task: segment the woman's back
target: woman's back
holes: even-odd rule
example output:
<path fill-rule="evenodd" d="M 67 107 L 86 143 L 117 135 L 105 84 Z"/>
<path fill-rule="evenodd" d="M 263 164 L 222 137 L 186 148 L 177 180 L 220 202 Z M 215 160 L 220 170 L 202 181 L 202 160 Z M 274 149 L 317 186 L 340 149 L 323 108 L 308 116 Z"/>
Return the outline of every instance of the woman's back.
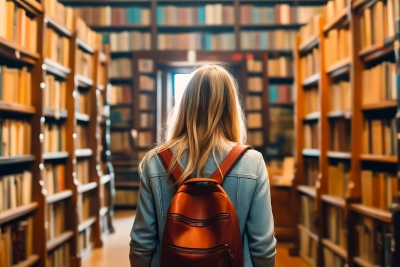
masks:
<path fill-rule="evenodd" d="M 274 229 L 270 200 L 269 184 L 264 162 L 260 153 L 250 149 L 240 159 L 226 177 L 222 185 L 234 207 L 238 216 L 243 246 L 244 266 L 274 266 L 275 250 L 276 241 L 273 233 Z M 166 178 L 166 172 L 163 164 L 159 156 L 154 156 L 143 168 L 141 194 L 139 198 L 142 208 L 138 210 L 131 234 L 132 240 L 130 244 L 131 248 L 131 262 L 135 263 L 131 266 L 160 266 L 160 249 L 163 232 L 165 225 L 165 217 L 171 201 L 176 191 L 171 180 Z M 212 155 L 207 160 L 202 177 L 209 177 L 217 168 Z M 186 165 L 187 156 L 183 155 L 181 162 L 183 169 Z M 222 159 L 217 159 L 218 164 L 226 156 L 229 150 L 223 152 Z"/>

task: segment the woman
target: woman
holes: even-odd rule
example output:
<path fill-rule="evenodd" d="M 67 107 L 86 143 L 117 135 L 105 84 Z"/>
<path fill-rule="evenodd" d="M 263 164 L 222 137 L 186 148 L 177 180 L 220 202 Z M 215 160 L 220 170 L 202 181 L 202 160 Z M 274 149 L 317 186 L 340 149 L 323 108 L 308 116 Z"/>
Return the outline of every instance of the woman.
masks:
<path fill-rule="evenodd" d="M 132 267 L 160 266 L 160 249 L 165 223 L 165 216 L 177 188 L 187 179 L 194 177 L 209 177 L 216 169 L 218 165 L 236 144 L 244 144 L 246 140 L 246 132 L 243 113 L 239 101 L 236 83 L 230 74 L 223 68 L 217 65 L 206 65 L 196 71 L 187 86 L 178 109 L 170 117 L 167 124 L 166 142 L 150 151 L 144 158 L 139 167 L 141 178 L 137 211 L 131 234 L 130 251 L 130 261 Z M 238 217 L 240 230 L 242 236 L 244 267 L 275 266 L 275 253 L 276 240 L 274 236 L 274 227 L 270 196 L 270 191 L 267 171 L 261 153 L 249 149 L 240 159 L 227 176 L 222 185 L 234 206 Z M 160 158 L 157 153 L 170 147 L 174 154 L 173 163 L 178 161 L 184 171 L 181 177 L 175 185 L 169 177 L 170 171 L 166 170 Z"/>

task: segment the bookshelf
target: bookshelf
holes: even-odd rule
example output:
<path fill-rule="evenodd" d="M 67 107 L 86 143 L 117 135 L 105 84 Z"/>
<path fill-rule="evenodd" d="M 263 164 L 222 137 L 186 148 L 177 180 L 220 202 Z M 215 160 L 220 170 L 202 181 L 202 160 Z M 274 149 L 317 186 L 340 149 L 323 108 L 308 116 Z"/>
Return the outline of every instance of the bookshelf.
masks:
<path fill-rule="evenodd" d="M 74 28 L 84 29 L 75 18 L 72 8 L 65 8 L 55 1 L 17 1 L 0 1 L 0 7 L 4 4 L 16 7 L 15 13 L 8 13 L 7 16 L 14 15 L 23 20 L 17 27 L 18 36 L 1 35 L 5 33 L 0 28 L 1 50 L 0 56 L 2 77 L 0 109 L 2 140 L 0 164 L 8 168 L 2 168 L 0 175 L 1 190 L 7 198 L 7 203 L 2 203 L 0 210 L 0 223 L 2 240 L 6 240 L 6 246 L 1 249 L 0 260 L 8 266 L 66 266 L 67 261 L 71 266 L 80 266 L 83 253 L 78 250 L 78 234 L 89 227 L 93 228 L 91 238 L 95 246 L 101 246 L 99 223 L 100 205 L 100 195 L 98 189 L 100 182 L 100 175 L 96 176 L 98 163 L 96 156 L 100 148 L 97 138 L 77 149 L 78 125 L 87 126 L 87 134 L 96 138 L 99 127 L 97 97 L 104 86 L 96 83 L 96 74 L 84 75 L 78 71 L 79 63 L 78 50 L 85 51 L 92 55 L 93 64 L 97 64 L 104 55 L 100 57 L 101 41 L 100 37 L 90 44 L 82 40 L 83 34 L 75 31 Z M 79 195 L 90 195 L 88 202 L 91 207 L 91 218 L 78 225 Z M 89 172 L 83 177 L 79 177 L 79 158 L 87 158 Z M 82 110 L 78 97 L 80 92 L 87 95 L 87 109 Z M 25 242 L 23 254 L 12 250 L 13 242 Z M 5 21 L 1 21 L 1 27 L 8 27 L 11 16 Z M 107 217 L 112 227 L 112 205 Z M 104 64 L 104 72 L 97 76 L 107 74 L 108 65 Z M 79 179 L 92 179 L 81 185 Z M 64 11 L 55 15 L 56 6 Z M 112 175 L 112 165 L 106 174 Z M 16 235 L 20 236 L 22 240 L 14 240 Z M 107 182 L 112 185 L 112 178 Z"/>
<path fill-rule="evenodd" d="M 390 245 L 398 242 L 398 189 L 397 166 L 398 161 L 397 142 L 393 141 L 398 132 L 394 120 L 396 112 L 397 100 L 395 77 L 395 55 L 393 47 L 394 33 L 390 26 L 384 27 L 384 19 L 390 19 L 390 10 L 397 15 L 390 6 L 395 2 L 369 1 L 354 1 L 350 4 L 343 3 L 338 10 L 338 1 L 328 2 L 325 14 L 317 16 L 305 27 L 300 30 L 301 34 L 297 37 L 296 62 L 296 89 L 297 95 L 295 123 L 297 140 L 296 147 L 296 177 L 295 182 L 300 200 L 300 232 L 296 243 L 300 246 L 293 250 L 293 254 L 299 253 L 314 266 L 324 266 L 330 262 L 334 266 L 373 266 L 377 265 L 384 266 L 394 264 L 398 248 Z M 311 76 L 301 76 L 305 69 L 307 73 L 317 65 L 318 73 Z M 317 92 L 306 95 L 305 87 L 317 87 Z M 377 83 L 373 91 L 381 93 L 377 95 L 371 95 L 370 84 Z M 369 28 L 371 15 L 374 19 L 374 30 Z M 313 53 L 313 47 L 319 47 L 318 53 Z M 310 162 L 310 158 L 316 158 L 315 163 Z M 318 58 L 308 57 L 307 52 Z M 316 99 L 318 106 L 311 105 Z M 315 100 L 311 102 L 307 101 L 307 97 Z M 375 31 L 375 36 L 367 35 Z M 314 124 L 310 127 L 305 125 Z"/>

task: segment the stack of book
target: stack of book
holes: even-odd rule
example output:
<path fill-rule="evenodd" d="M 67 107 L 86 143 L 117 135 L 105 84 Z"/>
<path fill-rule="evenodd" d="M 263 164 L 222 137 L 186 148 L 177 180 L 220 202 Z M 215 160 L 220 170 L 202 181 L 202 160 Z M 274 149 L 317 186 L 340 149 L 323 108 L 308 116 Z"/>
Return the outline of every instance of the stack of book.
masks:
<path fill-rule="evenodd" d="M 47 216 L 48 221 L 47 222 L 47 226 L 46 232 L 47 240 L 52 240 L 58 237 L 62 234 L 64 233 L 65 229 L 65 202 L 61 201 L 62 202 L 57 202 L 53 204 L 48 205 Z"/>
<path fill-rule="evenodd" d="M 55 31 L 51 28 L 47 27 L 45 29 L 45 40 L 44 45 L 45 57 L 54 61 L 64 66 L 70 66 L 69 62 L 70 58 L 70 40 L 65 37 L 60 35 Z"/>
<path fill-rule="evenodd" d="M 262 77 L 249 77 L 247 80 L 247 88 L 249 92 L 262 92 L 263 90 L 263 81 Z"/>
<path fill-rule="evenodd" d="M 160 25 L 234 25 L 234 7 L 220 4 L 208 4 L 204 6 L 192 7 L 164 6 L 157 6 L 157 24 Z"/>
<path fill-rule="evenodd" d="M 261 60 L 255 60 L 252 58 L 246 60 L 247 71 L 250 72 L 258 73 L 262 73 L 263 69 L 263 61 Z"/>
<path fill-rule="evenodd" d="M 1 134 L 0 139 L 2 145 L 0 147 L 0 156 L 7 157 L 26 155 L 31 153 L 31 126 L 28 122 L 24 121 L 9 119 L 0 119 L 0 130 Z"/>
<path fill-rule="evenodd" d="M 45 153 L 50 152 L 66 151 L 66 137 L 65 124 L 61 125 L 59 124 L 45 123 L 44 125 L 44 129 L 43 133 L 44 135 L 44 139 L 43 150 Z"/>
<path fill-rule="evenodd" d="M 312 52 L 309 53 L 305 56 L 300 58 L 301 70 L 301 76 L 302 80 L 304 80 L 317 73 L 320 71 L 320 60 L 319 49 L 317 48 L 313 48 Z"/>
<path fill-rule="evenodd" d="M 63 81 L 56 80 L 55 76 L 51 75 L 46 75 L 45 82 L 46 86 L 44 89 L 44 107 L 47 108 L 57 110 L 65 110 L 66 108 L 67 86 L 67 82 Z"/>
<path fill-rule="evenodd" d="M 292 86 L 288 85 L 270 85 L 269 88 L 269 99 L 270 103 L 289 103 L 293 102 L 292 94 L 293 88 Z"/>
<path fill-rule="evenodd" d="M 0 66 L 0 101 L 12 102 L 27 105 L 31 105 L 31 97 L 32 91 L 31 87 L 32 81 L 32 76 L 30 70 L 29 72 L 26 66 L 21 69 L 10 68 L 6 66 Z"/>
<path fill-rule="evenodd" d="M 3 211 L 11 209 L 31 203 L 32 199 L 32 174 L 26 171 L 22 173 L 4 176 L 0 176 L 0 190 L 1 194 L 0 199 L 0 211 Z"/>
<path fill-rule="evenodd" d="M 43 1 L 44 5 L 44 9 L 46 13 L 47 16 L 56 21 L 70 30 L 74 28 L 74 23 L 75 13 L 73 8 L 71 7 L 66 7 L 62 4 L 56 0 L 45 0 L 47 1 Z"/>
<path fill-rule="evenodd" d="M 352 110 L 352 94 L 351 85 L 349 81 L 342 81 L 335 83 L 331 84 L 330 89 L 330 95 L 329 99 L 330 105 L 330 111 L 335 111 Z"/>
<path fill-rule="evenodd" d="M 131 103 L 131 98 L 132 90 L 130 86 L 128 85 L 120 85 L 122 86 L 117 85 L 113 85 L 111 88 L 109 104 L 112 105 L 125 104 Z"/>
<path fill-rule="evenodd" d="M 191 33 L 164 34 L 158 34 L 158 50 L 197 50 L 214 51 L 218 51 L 235 50 L 235 38 L 234 33 L 206 33 L 195 32 Z"/>
<path fill-rule="evenodd" d="M 77 31 L 77 38 L 81 39 L 82 40 L 92 48 L 96 50 L 103 50 L 100 46 L 102 42 L 100 41 L 103 39 L 102 35 L 90 29 L 84 21 L 84 20 L 77 16 L 75 20 L 75 24 L 74 28 L 76 29 L 80 29 Z"/>
<path fill-rule="evenodd" d="M 284 30 L 272 30 L 270 31 L 241 31 L 240 35 L 241 45 L 241 50 L 267 50 L 265 49 L 274 50 L 290 50 L 294 48 L 294 42 L 296 31 Z"/>
<path fill-rule="evenodd" d="M 318 31 L 320 28 L 320 20 L 322 15 L 319 14 L 312 17 L 305 26 L 301 27 L 300 32 L 300 34 L 302 42 L 303 42 L 314 36 L 316 36 L 320 33 Z"/>
<path fill-rule="evenodd" d="M 108 40 L 104 42 L 110 44 L 110 50 L 113 52 L 131 51 L 150 50 L 151 48 L 151 35 L 149 32 L 131 31 L 125 31 L 117 33 L 116 32 L 103 35 L 108 35 Z"/>
<path fill-rule="evenodd" d="M 101 7 L 92 7 L 76 8 L 75 11 L 78 16 L 84 19 L 87 24 L 93 26 L 119 26 L 136 24 L 137 25 L 150 25 L 151 19 L 150 12 L 150 8 L 132 7 L 125 7 L 125 8 L 106 6 Z"/>
<path fill-rule="evenodd" d="M 154 91 L 155 89 L 155 79 L 150 76 L 144 75 L 140 75 L 139 78 L 139 89 L 142 91 Z"/>
<path fill-rule="evenodd" d="M 397 95 L 397 83 L 396 64 L 391 62 L 382 62 L 382 63 L 373 67 L 369 69 L 364 69 L 362 72 L 362 104 L 368 104 L 375 103 L 387 100 L 396 100 L 398 96 Z"/>
<path fill-rule="evenodd" d="M 281 56 L 281 57 L 273 59 L 269 59 L 268 62 L 268 75 L 271 77 L 292 77 L 293 75 L 293 60 L 290 58 Z"/>
<path fill-rule="evenodd" d="M 131 65 L 131 60 L 127 58 L 120 58 L 116 59 L 113 59 L 111 62 L 110 70 L 111 74 L 110 73 L 111 78 L 129 78 L 132 76 Z"/>
<path fill-rule="evenodd" d="M 350 57 L 350 50 L 351 44 L 350 42 L 351 38 L 350 34 L 350 30 L 345 28 L 338 29 L 333 29 L 329 31 L 325 39 L 325 64 L 326 68 L 328 68 L 335 63 L 341 60 L 346 59 Z"/>
<path fill-rule="evenodd" d="M 363 134 L 363 140 L 362 149 L 363 153 L 367 154 L 386 155 L 397 155 L 397 134 L 396 121 L 395 117 L 390 119 L 365 119 L 364 123 Z"/>

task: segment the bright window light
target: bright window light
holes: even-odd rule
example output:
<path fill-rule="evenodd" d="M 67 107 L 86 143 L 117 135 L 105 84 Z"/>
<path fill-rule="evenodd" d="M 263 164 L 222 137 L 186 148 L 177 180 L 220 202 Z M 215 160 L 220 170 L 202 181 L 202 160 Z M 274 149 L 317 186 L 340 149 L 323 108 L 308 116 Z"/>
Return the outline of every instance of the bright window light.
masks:
<path fill-rule="evenodd" d="M 175 104 L 177 107 L 179 106 L 185 89 L 188 83 L 192 77 L 193 75 L 193 73 L 189 73 L 191 74 L 175 74 L 174 77 L 174 90 Z"/>

